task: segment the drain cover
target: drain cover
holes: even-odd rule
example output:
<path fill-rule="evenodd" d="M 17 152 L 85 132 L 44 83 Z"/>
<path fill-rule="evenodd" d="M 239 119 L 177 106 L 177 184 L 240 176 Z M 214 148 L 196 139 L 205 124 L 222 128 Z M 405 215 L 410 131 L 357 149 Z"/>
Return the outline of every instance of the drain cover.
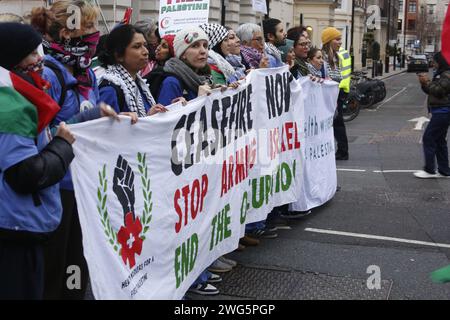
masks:
<path fill-rule="evenodd" d="M 223 281 L 218 287 L 222 295 L 253 299 L 294 300 L 384 300 L 388 299 L 392 283 L 390 280 L 381 280 L 381 289 L 368 289 L 365 279 L 359 279 L 333 276 L 308 272 L 273 270 L 255 267 L 242 266 L 240 265 L 231 272 L 222 275 Z"/>

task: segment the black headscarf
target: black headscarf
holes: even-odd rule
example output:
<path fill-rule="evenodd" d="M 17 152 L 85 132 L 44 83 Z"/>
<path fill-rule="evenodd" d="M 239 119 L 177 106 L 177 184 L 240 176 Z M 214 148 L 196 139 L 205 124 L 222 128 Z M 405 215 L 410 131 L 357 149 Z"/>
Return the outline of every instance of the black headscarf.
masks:
<path fill-rule="evenodd" d="M 445 71 L 450 70 L 450 67 L 444 56 L 443 56 L 441 52 L 438 52 L 434 55 L 433 59 L 437 62 L 439 67 L 437 70 L 437 74 L 440 74 Z"/>

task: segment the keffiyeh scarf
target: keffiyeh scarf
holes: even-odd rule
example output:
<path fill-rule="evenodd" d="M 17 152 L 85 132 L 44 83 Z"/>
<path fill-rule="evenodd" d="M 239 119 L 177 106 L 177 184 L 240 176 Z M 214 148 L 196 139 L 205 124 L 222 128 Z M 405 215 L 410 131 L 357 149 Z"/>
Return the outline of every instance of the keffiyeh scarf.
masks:
<path fill-rule="evenodd" d="M 155 100 L 151 94 L 147 84 L 140 75 L 136 75 L 136 80 L 133 79 L 128 71 L 120 64 L 116 64 L 107 67 L 105 74 L 101 76 L 100 83 L 104 80 L 108 81 L 120 87 L 123 92 L 125 97 L 125 101 L 128 107 L 131 112 L 136 112 L 139 117 L 144 117 L 147 115 L 142 97 L 139 88 L 141 89 L 147 100 L 150 104 L 152 106 L 156 104 Z"/>

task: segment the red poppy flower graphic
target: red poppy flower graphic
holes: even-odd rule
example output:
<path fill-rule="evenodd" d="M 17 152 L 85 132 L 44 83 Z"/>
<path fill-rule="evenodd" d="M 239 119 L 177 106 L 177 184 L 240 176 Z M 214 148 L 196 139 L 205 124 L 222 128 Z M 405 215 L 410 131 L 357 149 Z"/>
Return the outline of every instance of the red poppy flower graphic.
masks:
<path fill-rule="evenodd" d="M 139 236 L 142 230 L 142 225 L 140 221 L 139 217 L 135 220 L 134 220 L 132 212 L 128 212 L 125 217 L 125 226 L 122 226 L 119 231 L 117 236 L 118 242 L 122 245 L 121 251 L 121 255 L 123 260 L 125 264 L 129 263 L 130 268 L 133 268 L 135 264 L 135 254 L 141 255 L 143 240 Z"/>

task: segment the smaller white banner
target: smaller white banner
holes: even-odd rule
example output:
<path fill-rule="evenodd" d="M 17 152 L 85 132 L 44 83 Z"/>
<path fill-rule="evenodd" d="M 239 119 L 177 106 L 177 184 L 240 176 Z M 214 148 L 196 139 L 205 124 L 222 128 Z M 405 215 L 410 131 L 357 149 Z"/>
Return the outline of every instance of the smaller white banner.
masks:
<path fill-rule="evenodd" d="M 266 14 L 268 13 L 267 10 L 267 4 L 265 0 L 252 0 L 252 6 L 254 11 Z"/>
<path fill-rule="evenodd" d="M 175 0 L 160 0 L 159 23 L 159 32 L 161 36 L 168 34 L 174 34 L 180 30 L 188 26 L 193 25 L 197 26 L 204 23 L 208 23 L 209 12 L 210 4 L 210 0 L 204 0 L 188 1 L 180 3 Z"/>

